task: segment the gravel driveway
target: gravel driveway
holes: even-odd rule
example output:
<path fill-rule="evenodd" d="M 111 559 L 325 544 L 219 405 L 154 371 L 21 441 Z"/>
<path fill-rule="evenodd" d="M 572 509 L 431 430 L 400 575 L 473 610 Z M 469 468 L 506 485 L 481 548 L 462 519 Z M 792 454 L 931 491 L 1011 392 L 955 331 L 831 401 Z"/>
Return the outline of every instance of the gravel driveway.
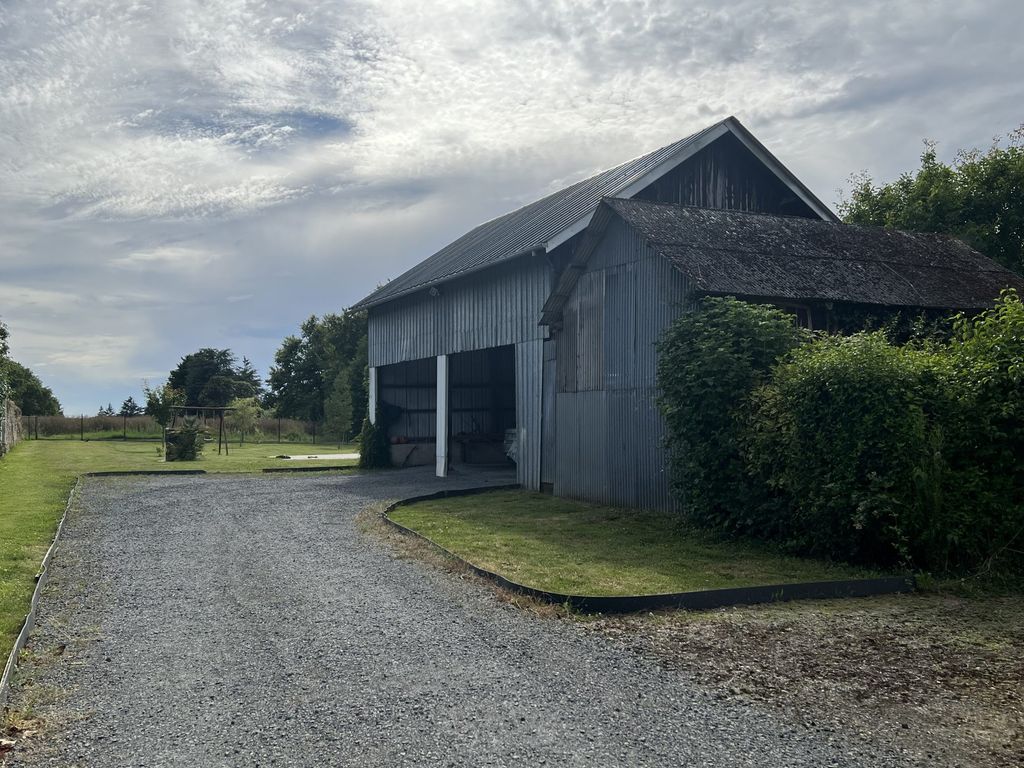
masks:
<path fill-rule="evenodd" d="M 14 766 L 192 766 L 634 766 L 871 766 L 907 764 L 848 735 L 791 726 L 770 711 L 715 698 L 684 677 L 567 622 L 536 617 L 499 603 L 487 588 L 426 565 L 397 558 L 386 543 L 358 531 L 354 517 L 372 501 L 437 490 L 442 484 L 423 470 L 373 475 L 92 479 L 85 482 L 61 543 L 22 681 L 10 704 L 42 714 L 49 726 L 21 742 L 7 760 Z"/>

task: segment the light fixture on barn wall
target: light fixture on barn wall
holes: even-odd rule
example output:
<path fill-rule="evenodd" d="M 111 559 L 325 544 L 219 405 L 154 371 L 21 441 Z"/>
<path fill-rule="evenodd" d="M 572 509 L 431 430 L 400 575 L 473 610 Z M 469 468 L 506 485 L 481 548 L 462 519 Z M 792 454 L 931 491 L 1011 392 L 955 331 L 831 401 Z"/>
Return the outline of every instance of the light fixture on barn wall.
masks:
<path fill-rule="evenodd" d="M 436 286 L 432 286 L 429 290 L 429 295 L 432 297 L 438 297 L 441 293 L 440 289 Z"/>

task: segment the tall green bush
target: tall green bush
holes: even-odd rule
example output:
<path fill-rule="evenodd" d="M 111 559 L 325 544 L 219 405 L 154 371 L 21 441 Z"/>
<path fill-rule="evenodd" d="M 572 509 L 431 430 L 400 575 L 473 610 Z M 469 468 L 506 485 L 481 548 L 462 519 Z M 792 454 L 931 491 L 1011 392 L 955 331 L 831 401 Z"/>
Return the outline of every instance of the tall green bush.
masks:
<path fill-rule="evenodd" d="M 742 439 L 746 461 L 752 474 L 783 498 L 770 512 L 775 535 L 797 551 L 838 559 L 892 565 L 906 559 L 922 521 L 948 488 L 949 471 L 944 453 L 943 423 L 955 409 L 946 360 L 934 352 L 894 346 L 879 332 L 842 337 L 823 336 L 795 352 L 775 370 L 772 380 L 752 394 L 749 425 Z"/>
<path fill-rule="evenodd" d="M 809 338 L 808 332 L 795 326 L 793 316 L 768 306 L 745 303 L 729 297 L 704 299 L 696 311 L 682 315 L 665 334 L 659 345 L 658 380 L 660 391 L 659 402 L 667 424 L 667 445 L 670 455 L 673 493 L 688 517 L 696 523 L 735 532 L 751 532 L 759 527 L 758 506 L 767 502 L 762 487 L 751 481 L 738 447 L 746 415 L 741 407 L 750 392 L 765 381 L 775 361 Z"/>
<path fill-rule="evenodd" d="M 677 496 L 692 519 L 705 526 L 780 541 L 796 552 L 884 566 L 903 565 L 935 572 L 969 572 L 984 568 L 1024 574 L 1024 307 L 1014 291 L 1007 291 L 989 312 L 954 319 L 952 339 L 897 345 L 882 331 L 844 337 L 819 335 L 805 345 L 785 315 L 729 300 L 709 300 L 702 313 L 683 317 L 663 341 L 659 373 Z"/>
<path fill-rule="evenodd" d="M 360 450 L 359 467 L 368 469 L 386 468 L 391 466 L 390 442 L 388 432 L 390 409 L 378 405 L 374 424 L 368 417 L 364 420 L 359 440 L 360 444 Z"/>
<path fill-rule="evenodd" d="M 958 317 L 954 325 L 954 337 L 949 346 L 949 353 L 959 392 L 967 408 L 959 446 L 964 461 L 978 468 L 982 477 L 968 490 L 975 506 L 985 514 L 976 514 L 974 522 L 979 535 L 986 538 L 986 559 L 1003 568 L 1016 568 L 1024 573 L 1024 305 L 1015 290 L 1004 291 L 992 309 L 973 317 Z"/>

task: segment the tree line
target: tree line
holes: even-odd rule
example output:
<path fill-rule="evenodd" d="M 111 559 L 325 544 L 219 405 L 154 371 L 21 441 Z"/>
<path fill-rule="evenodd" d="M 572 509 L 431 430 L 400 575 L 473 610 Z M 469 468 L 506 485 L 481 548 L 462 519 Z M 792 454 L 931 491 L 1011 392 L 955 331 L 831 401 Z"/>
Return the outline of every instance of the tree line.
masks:
<path fill-rule="evenodd" d="M 46 387 L 38 377 L 27 367 L 10 358 L 9 353 L 9 329 L 0 321 L 0 400 L 11 399 L 25 414 L 42 415 L 60 415 L 62 411 L 61 405 L 50 388 Z"/>
<path fill-rule="evenodd" d="M 345 310 L 340 313 L 312 316 L 302 323 L 298 334 L 286 336 L 277 352 L 265 384 L 249 360 L 243 357 L 240 362 L 230 349 L 204 348 L 183 357 L 161 385 L 144 387 L 145 404 L 142 410 L 163 425 L 170 423 L 175 406 L 233 408 L 235 416 L 253 424 L 262 414 L 320 424 L 324 434 L 339 440 L 348 440 L 358 433 L 366 416 L 367 402 L 367 323 L 365 313 Z M 126 399 L 122 412 L 131 405 Z"/>

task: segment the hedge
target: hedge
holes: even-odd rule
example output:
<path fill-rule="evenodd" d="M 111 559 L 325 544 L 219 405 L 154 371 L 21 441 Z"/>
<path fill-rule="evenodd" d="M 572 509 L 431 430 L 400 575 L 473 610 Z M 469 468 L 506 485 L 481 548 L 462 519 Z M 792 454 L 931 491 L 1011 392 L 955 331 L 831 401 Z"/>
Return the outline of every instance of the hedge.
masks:
<path fill-rule="evenodd" d="M 807 332 L 794 325 L 792 316 L 768 306 L 747 304 L 730 298 L 705 298 L 695 312 L 684 314 L 667 332 L 659 344 L 658 376 L 660 405 L 668 426 L 673 492 L 696 523 L 737 533 L 748 533 L 759 527 L 755 507 L 767 503 L 762 488 L 751 480 L 741 457 L 738 444 L 746 415 L 741 406 L 752 391 L 766 380 L 776 359 L 810 338 Z"/>
<path fill-rule="evenodd" d="M 881 332 L 836 336 L 785 336 L 773 310 L 725 298 L 707 302 L 699 313 L 682 317 L 664 338 L 659 371 L 676 498 L 690 521 L 729 532 L 778 541 L 793 551 L 847 561 L 951 573 L 990 567 L 1024 573 L 1024 309 L 1017 294 L 1008 290 L 992 309 L 975 317 L 956 317 L 949 341 L 898 345 Z"/>

